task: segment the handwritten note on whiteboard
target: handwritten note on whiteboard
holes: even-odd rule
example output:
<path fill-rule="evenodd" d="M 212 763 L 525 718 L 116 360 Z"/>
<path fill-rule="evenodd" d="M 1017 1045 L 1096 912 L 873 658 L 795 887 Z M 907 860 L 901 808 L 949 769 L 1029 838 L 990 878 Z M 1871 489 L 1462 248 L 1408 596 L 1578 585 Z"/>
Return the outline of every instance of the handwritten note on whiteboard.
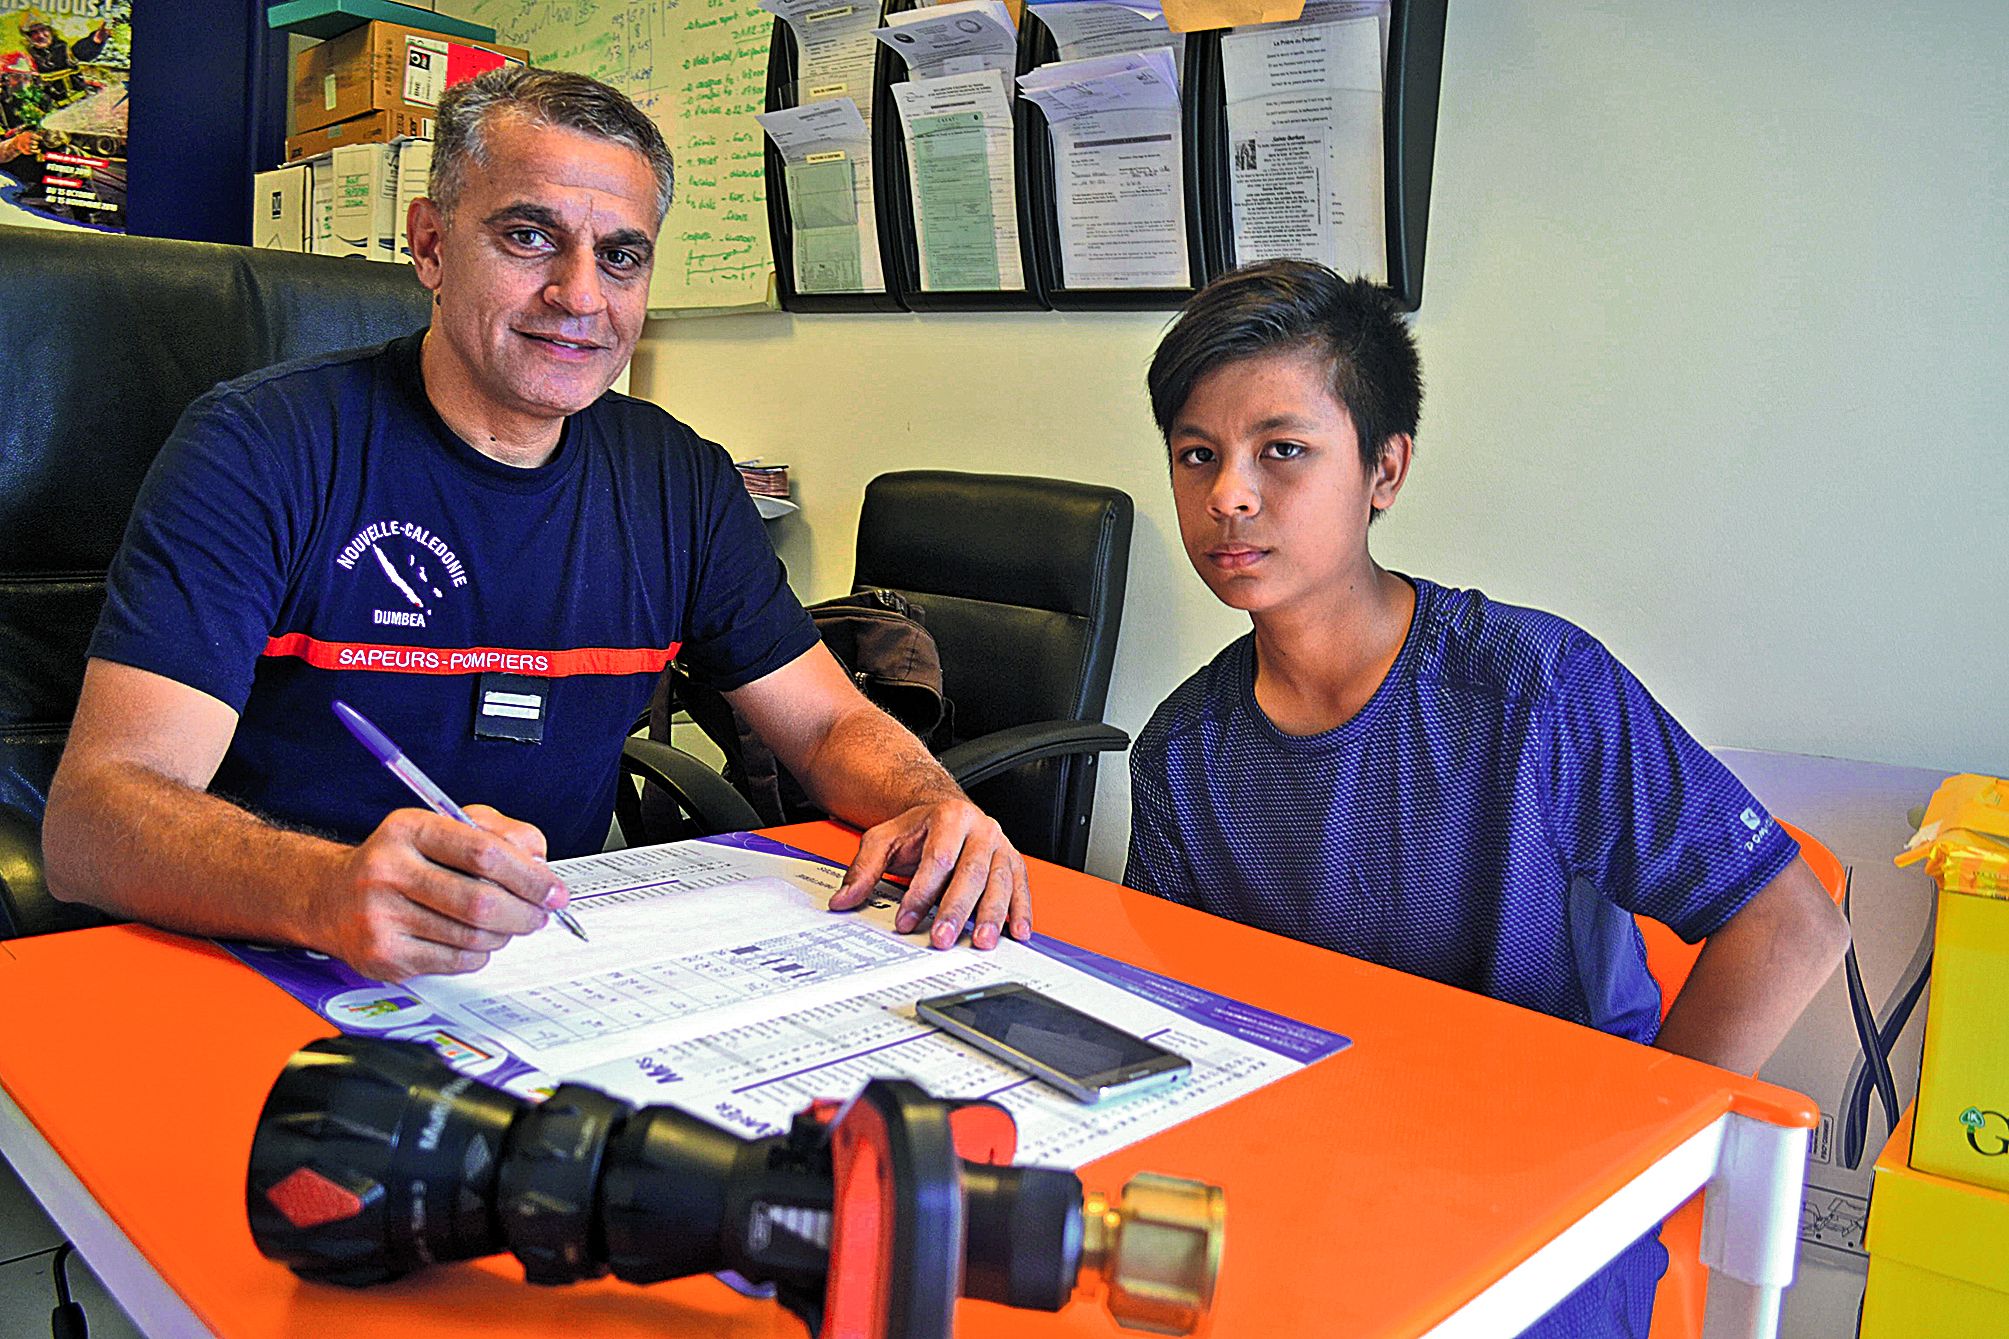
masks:
<path fill-rule="evenodd" d="M 651 310 L 738 307 L 769 302 L 774 265 L 767 222 L 763 136 L 754 114 L 762 109 L 773 17 L 752 0 L 447 0 L 439 9 L 495 28 L 500 41 L 528 48 L 533 65 L 588 74 L 626 92 L 661 128 L 676 163 L 674 199 L 661 231 L 650 297 Z"/>

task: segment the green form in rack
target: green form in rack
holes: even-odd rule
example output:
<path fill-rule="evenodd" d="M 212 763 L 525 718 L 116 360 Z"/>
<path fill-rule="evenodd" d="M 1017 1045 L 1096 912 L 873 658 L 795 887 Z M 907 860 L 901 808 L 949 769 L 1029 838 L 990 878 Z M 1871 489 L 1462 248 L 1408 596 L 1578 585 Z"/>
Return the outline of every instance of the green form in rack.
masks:
<path fill-rule="evenodd" d="M 855 292 L 864 288 L 854 160 L 843 158 L 830 161 L 786 164 L 784 173 L 797 262 L 797 288 L 803 292 Z"/>
<path fill-rule="evenodd" d="M 984 117 L 976 111 L 915 117 L 912 124 L 912 158 L 923 285 L 928 290 L 996 290 L 1002 285 Z"/>

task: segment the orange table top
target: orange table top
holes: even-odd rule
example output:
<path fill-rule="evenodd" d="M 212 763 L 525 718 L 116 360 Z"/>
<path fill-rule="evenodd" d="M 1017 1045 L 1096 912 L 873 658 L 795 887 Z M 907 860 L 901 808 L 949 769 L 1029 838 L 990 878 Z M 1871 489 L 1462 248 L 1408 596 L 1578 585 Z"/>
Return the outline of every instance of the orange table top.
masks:
<path fill-rule="evenodd" d="M 1193 911 L 1055 866 L 1032 862 L 1037 924 L 1044 933 L 1353 1038 L 1349 1050 L 1081 1169 L 1084 1183 L 1114 1190 L 1138 1170 L 1210 1180 L 1227 1188 L 1228 1231 L 1215 1312 L 1215 1334 L 1415 1335 L 1435 1324 L 1695 1132 L 1730 1110 L 1790 1127 L 1815 1124 L 1814 1104 L 1797 1093 Z M 254 1250 L 242 1190 L 254 1121 L 285 1058 L 329 1024 L 210 943 L 129 925 L 0 944 L 0 1083 L 152 1265 L 212 1330 L 227 1337 L 358 1333 L 636 1335 L 716 1333 L 801 1339 L 803 1326 L 775 1305 L 742 1298 L 707 1276 L 640 1289 L 610 1280 L 558 1289 L 531 1288 L 510 1256 L 427 1271 L 365 1292 L 304 1283 Z M 1078 1303 L 1053 1317 L 963 1301 L 960 1335 L 1119 1334 L 1103 1309 Z M 849 857 L 857 836 L 831 823 L 776 829 L 769 835 L 829 857 Z"/>

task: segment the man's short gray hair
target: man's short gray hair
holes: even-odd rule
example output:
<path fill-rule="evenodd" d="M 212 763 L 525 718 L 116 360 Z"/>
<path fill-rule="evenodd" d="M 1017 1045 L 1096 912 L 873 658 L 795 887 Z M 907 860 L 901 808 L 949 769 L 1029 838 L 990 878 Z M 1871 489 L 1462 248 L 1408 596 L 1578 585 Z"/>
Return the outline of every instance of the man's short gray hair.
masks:
<path fill-rule="evenodd" d="M 658 224 L 666 213 L 674 190 L 672 156 L 657 126 L 620 91 L 582 74 L 512 65 L 489 71 L 450 87 L 437 108 L 428 194 L 444 214 L 452 214 L 471 168 L 488 165 L 487 131 L 497 116 L 513 113 L 531 124 L 572 130 L 631 147 L 646 159 L 655 178 Z"/>

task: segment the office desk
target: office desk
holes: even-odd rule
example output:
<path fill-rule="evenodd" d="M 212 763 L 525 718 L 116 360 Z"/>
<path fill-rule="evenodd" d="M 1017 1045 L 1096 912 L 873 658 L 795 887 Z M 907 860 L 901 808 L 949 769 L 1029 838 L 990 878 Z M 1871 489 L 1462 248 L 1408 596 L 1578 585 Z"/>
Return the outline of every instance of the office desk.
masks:
<path fill-rule="evenodd" d="M 1196 1177 L 1226 1186 L 1229 1228 L 1213 1328 L 1218 1336 L 1512 1335 L 1698 1187 L 1711 1183 L 1709 1243 L 1744 1278 L 1742 1332 L 1771 1334 L 1779 1286 L 1790 1279 L 1806 1137 L 1817 1116 L 1808 1098 L 1762 1083 L 1169 904 L 1037 861 L 1031 876 L 1041 931 L 1351 1037 L 1354 1046 L 1287 1079 L 1081 1169 L 1085 1184 L 1113 1189 L 1140 1169 Z M 801 1337 L 803 1328 L 774 1305 L 742 1298 L 708 1277 L 638 1289 L 609 1280 L 561 1289 L 530 1288 L 509 1256 L 432 1270 L 362 1293 L 306 1284 L 254 1251 L 243 1209 L 245 1165 L 256 1115 L 287 1055 L 328 1027 L 276 987 L 207 943 L 137 927 L 114 927 L 0 944 L 0 1148 L 143 1328 L 160 1335 L 594 1335 L 709 1334 Z M 959 1335 L 1117 1334 L 1103 1310 L 1079 1304 L 1052 1317 L 964 1301 Z M 857 838 L 832 824 L 776 829 L 772 835 L 827 856 L 848 856 Z"/>

